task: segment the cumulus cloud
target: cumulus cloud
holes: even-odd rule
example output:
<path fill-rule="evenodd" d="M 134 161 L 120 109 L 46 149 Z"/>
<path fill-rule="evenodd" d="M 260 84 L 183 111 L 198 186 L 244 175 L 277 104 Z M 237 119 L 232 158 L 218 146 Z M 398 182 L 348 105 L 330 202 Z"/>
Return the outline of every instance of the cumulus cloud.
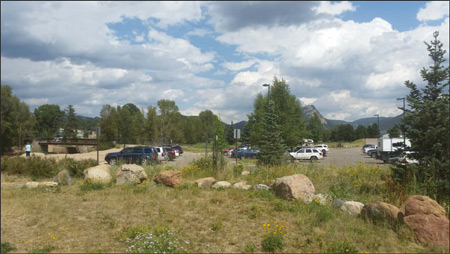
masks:
<path fill-rule="evenodd" d="M 422 21 L 439 20 L 449 16 L 449 2 L 447 1 L 433 1 L 431 2 L 427 2 L 424 8 L 421 8 L 417 14 L 417 20 Z"/>
<path fill-rule="evenodd" d="M 334 3 L 326 1 L 321 1 L 319 6 L 312 8 L 318 13 L 324 13 L 334 15 L 338 15 L 344 13 L 342 12 L 351 11 L 355 11 L 356 9 L 351 3 L 347 1 L 339 2 Z"/>

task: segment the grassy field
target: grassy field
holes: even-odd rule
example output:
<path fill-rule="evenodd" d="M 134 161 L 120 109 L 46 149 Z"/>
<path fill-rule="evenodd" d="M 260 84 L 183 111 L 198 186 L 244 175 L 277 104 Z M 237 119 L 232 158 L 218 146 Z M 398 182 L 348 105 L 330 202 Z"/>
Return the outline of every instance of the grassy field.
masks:
<path fill-rule="evenodd" d="M 315 164 L 293 164 L 275 168 L 260 168 L 245 160 L 241 166 L 227 165 L 222 172 L 213 172 L 208 166 L 208 160 L 202 160 L 182 169 L 185 183 L 182 187 L 173 188 L 157 185 L 151 181 L 136 186 L 102 185 L 86 185 L 81 178 L 75 178 L 71 186 L 32 189 L 2 188 L 1 197 L 1 231 L 2 247 L 8 245 L 13 252 L 32 253 L 55 252 L 109 253 L 113 252 L 138 251 L 136 246 L 147 243 L 145 239 L 131 240 L 136 237 L 152 235 L 152 246 L 147 246 L 147 251 L 158 247 L 175 245 L 177 252 L 203 253 L 208 252 L 218 253 L 269 252 L 271 247 L 283 246 L 272 251 L 279 252 L 373 253 L 377 252 L 424 253 L 448 252 L 449 248 L 420 245 L 414 242 L 411 232 L 404 225 L 395 229 L 388 225 L 375 225 L 368 221 L 345 214 L 328 204 L 305 203 L 280 199 L 269 191 L 246 191 L 234 189 L 201 189 L 194 186 L 194 181 L 200 177 L 213 176 L 218 180 L 226 180 L 232 183 L 244 180 L 251 184 L 263 183 L 270 184 L 275 178 L 296 173 L 306 174 L 315 185 L 316 193 L 326 193 L 335 198 L 364 202 L 387 201 L 399 205 L 402 201 L 400 196 L 387 192 L 382 177 L 389 174 L 390 170 L 361 164 L 340 168 Z M 2 183 L 22 183 L 32 180 L 28 177 L 2 174 Z M 275 241 L 262 243 L 273 232 L 274 225 L 284 227 L 277 239 L 283 243 L 277 246 Z M 158 172 L 169 167 L 159 165 L 144 167 L 150 179 Z M 244 169 L 252 172 L 247 176 L 240 176 Z M 119 166 L 113 166 L 113 174 Z M 39 179 L 43 181 L 53 179 Z"/>

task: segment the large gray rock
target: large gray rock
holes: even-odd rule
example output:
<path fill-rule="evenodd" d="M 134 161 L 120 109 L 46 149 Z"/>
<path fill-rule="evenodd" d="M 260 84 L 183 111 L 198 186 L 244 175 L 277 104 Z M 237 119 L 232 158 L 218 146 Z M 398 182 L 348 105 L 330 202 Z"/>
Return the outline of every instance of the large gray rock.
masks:
<path fill-rule="evenodd" d="M 54 181 L 55 182 L 59 184 L 57 185 L 71 185 L 72 183 L 71 177 L 70 176 L 68 170 L 62 170 L 55 176 Z"/>
<path fill-rule="evenodd" d="M 353 216 L 359 216 L 361 213 L 361 211 L 364 206 L 364 204 L 360 202 L 352 201 L 347 201 L 343 203 L 340 209 L 344 212 Z"/>
<path fill-rule="evenodd" d="M 112 178 L 109 165 L 98 165 L 93 167 L 85 169 L 83 172 L 85 182 L 98 183 L 100 183 L 107 184 L 111 182 Z"/>
<path fill-rule="evenodd" d="M 315 190 L 314 186 L 308 177 L 302 174 L 294 174 L 296 175 L 286 176 L 281 178 L 277 178 L 273 184 L 272 183 L 272 188 L 277 196 L 287 199 L 298 199 L 303 201 L 307 203 L 311 202 L 314 196 Z"/>
<path fill-rule="evenodd" d="M 133 164 L 122 164 L 124 165 L 120 166 L 116 172 L 116 184 L 139 184 L 148 179 L 148 177 L 143 167 Z"/>

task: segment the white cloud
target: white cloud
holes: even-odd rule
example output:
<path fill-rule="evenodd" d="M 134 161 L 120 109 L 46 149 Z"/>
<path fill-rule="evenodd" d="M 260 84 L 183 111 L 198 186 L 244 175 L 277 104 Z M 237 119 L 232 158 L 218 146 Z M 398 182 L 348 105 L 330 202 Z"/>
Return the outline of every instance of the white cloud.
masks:
<path fill-rule="evenodd" d="M 247 60 L 249 61 L 239 62 L 226 62 L 222 64 L 224 67 L 232 71 L 237 71 L 251 67 L 255 62 L 254 60 Z"/>
<path fill-rule="evenodd" d="M 47 103 L 50 100 L 47 98 L 30 98 L 22 100 L 27 104 L 33 106 L 39 106 Z"/>
<path fill-rule="evenodd" d="M 352 3 L 346 1 L 338 2 L 334 3 L 326 1 L 321 1 L 319 6 L 312 9 L 316 11 L 316 13 L 324 13 L 334 15 L 339 15 L 347 11 L 355 11 L 356 9 L 352 4 Z"/>
<path fill-rule="evenodd" d="M 299 98 L 299 99 L 302 103 L 303 106 L 307 105 L 311 105 L 318 100 L 316 99 L 318 98 L 311 98 L 301 97 L 303 98 Z"/>
<path fill-rule="evenodd" d="M 420 21 L 439 20 L 449 16 L 449 1 L 430 1 L 432 2 L 427 2 L 424 8 L 421 8 L 417 14 L 417 19 Z"/>

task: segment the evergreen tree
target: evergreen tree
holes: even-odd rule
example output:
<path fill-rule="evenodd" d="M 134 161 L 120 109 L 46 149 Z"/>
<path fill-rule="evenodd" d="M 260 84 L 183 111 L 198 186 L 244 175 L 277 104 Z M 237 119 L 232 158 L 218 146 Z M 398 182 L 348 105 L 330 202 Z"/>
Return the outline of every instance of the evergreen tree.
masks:
<path fill-rule="evenodd" d="M 231 125 L 226 129 L 226 140 L 229 145 L 231 145 L 235 143 L 234 134 L 234 126 L 233 121 L 231 121 Z"/>
<path fill-rule="evenodd" d="M 44 104 L 35 109 L 34 112 L 37 124 L 37 131 L 41 137 L 50 138 L 56 135 L 60 127 L 62 127 L 63 118 L 65 114 L 60 108 L 59 106 L 54 104 L 50 105 L 48 104 Z"/>
<path fill-rule="evenodd" d="M 100 142 L 103 143 L 110 143 L 110 145 L 113 141 L 117 141 L 117 140 L 119 136 L 118 131 L 118 117 L 117 110 L 113 107 L 107 104 L 102 107 L 100 114 L 99 127 L 100 125 L 101 131 Z"/>
<path fill-rule="evenodd" d="M 398 138 L 400 135 L 400 130 L 398 126 L 399 125 L 394 125 L 393 127 L 388 130 L 387 129 L 387 133 L 388 133 L 390 138 Z"/>
<path fill-rule="evenodd" d="M 428 51 L 433 63 L 428 69 L 423 68 L 420 73 L 426 84 L 425 88 L 420 89 L 412 82 L 406 80 L 405 85 L 411 90 L 406 99 L 410 109 L 405 109 L 405 115 L 402 120 L 403 126 L 406 130 L 406 136 L 411 140 L 411 149 L 417 153 L 412 154 L 420 163 L 420 168 L 413 173 L 416 179 L 422 183 L 426 188 L 428 195 L 440 200 L 448 200 L 449 186 L 449 148 L 450 144 L 449 123 L 449 94 L 445 89 L 449 84 L 449 68 L 442 65 L 446 61 L 444 57 L 446 50 L 443 49 L 443 44 L 438 40 L 439 32 L 433 33 L 434 39 L 429 44 L 425 42 Z M 408 173 L 406 169 L 403 173 L 404 181 Z"/>
<path fill-rule="evenodd" d="M 271 99 L 268 104 L 267 111 L 265 115 L 265 119 L 263 133 L 260 144 L 259 160 L 258 158 L 259 163 L 266 165 L 279 165 L 282 163 L 284 155 L 286 148 L 283 141 L 280 128 L 277 122 L 277 116 L 275 113 L 275 105 Z"/>
<path fill-rule="evenodd" d="M 65 118 L 66 118 L 64 126 L 64 137 L 71 138 L 76 138 L 78 126 L 79 126 L 79 122 L 75 114 L 75 110 L 73 107 L 73 105 L 68 105 L 68 106 L 65 110 Z"/>
<path fill-rule="evenodd" d="M 359 126 L 355 129 L 355 133 L 356 139 L 361 139 L 368 138 L 368 131 L 366 127 L 362 125 L 357 125 Z"/>
<path fill-rule="evenodd" d="M 155 143 L 157 139 L 157 129 L 158 123 L 157 108 L 150 105 L 147 109 L 147 116 L 145 120 L 145 124 L 144 133 L 145 139 L 151 143 Z"/>
<path fill-rule="evenodd" d="M 317 113 L 315 111 L 313 115 L 310 119 L 309 119 L 307 127 L 307 129 L 309 132 L 311 134 L 308 136 L 316 142 L 322 141 L 324 140 L 323 137 L 324 128 Z"/>

